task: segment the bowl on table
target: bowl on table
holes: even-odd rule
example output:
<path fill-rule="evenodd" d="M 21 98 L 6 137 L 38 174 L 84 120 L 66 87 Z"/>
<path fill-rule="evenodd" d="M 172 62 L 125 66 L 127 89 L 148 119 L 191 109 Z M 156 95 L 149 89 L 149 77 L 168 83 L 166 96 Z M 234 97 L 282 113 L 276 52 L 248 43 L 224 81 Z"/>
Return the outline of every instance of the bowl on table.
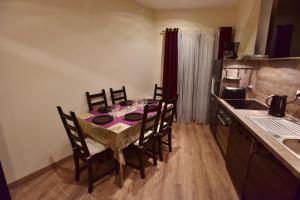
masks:
<path fill-rule="evenodd" d="M 100 116 L 94 117 L 92 121 L 94 123 L 100 125 L 106 124 L 112 121 L 113 121 L 114 117 L 113 119 L 113 116 L 109 115 L 102 115 Z"/>
<path fill-rule="evenodd" d="M 147 104 L 153 104 L 157 103 L 157 100 L 153 99 L 146 99 L 145 102 Z"/>
<path fill-rule="evenodd" d="M 143 116 L 143 114 L 136 112 L 131 112 L 133 113 L 129 113 L 124 116 L 124 119 L 128 121 L 137 121 L 142 120 Z"/>
<path fill-rule="evenodd" d="M 129 106 L 133 105 L 133 101 L 132 100 L 129 100 L 125 101 L 121 101 L 119 104 L 122 106 Z"/>
<path fill-rule="evenodd" d="M 97 111 L 100 113 L 107 113 L 112 111 L 112 107 L 110 106 L 106 107 L 100 107 Z"/>

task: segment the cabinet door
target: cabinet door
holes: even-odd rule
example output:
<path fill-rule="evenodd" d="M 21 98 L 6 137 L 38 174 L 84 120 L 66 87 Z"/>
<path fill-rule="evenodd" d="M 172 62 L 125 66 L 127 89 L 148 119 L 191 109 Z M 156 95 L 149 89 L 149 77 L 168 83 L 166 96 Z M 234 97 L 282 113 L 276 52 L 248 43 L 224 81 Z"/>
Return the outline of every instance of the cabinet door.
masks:
<path fill-rule="evenodd" d="M 226 163 L 227 169 L 229 173 L 234 186 L 235 186 L 236 191 L 240 198 L 242 198 L 245 185 L 246 176 L 247 176 L 248 169 L 251 153 L 253 142 L 253 138 L 251 134 L 239 123 L 235 120 L 233 120 L 232 123 L 229 140 L 226 159 Z"/>
<path fill-rule="evenodd" d="M 272 199 L 281 200 L 289 200 L 296 199 L 297 190 L 298 186 L 298 182 L 297 178 L 280 163 L 269 151 L 260 144 L 255 144 L 254 150 L 252 155 L 245 191 L 245 199 L 250 200 L 274 200 Z"/>
<path fill-rule="evenodd" d="M 217 101 L 215 96 L 211 94 L 210 99 L 210 105 L 209 120 L 211 132 L 213 133 L 214 137 L 215 137 L 217 130 L 217 108 L 218 104 L 217 106 Z"/>

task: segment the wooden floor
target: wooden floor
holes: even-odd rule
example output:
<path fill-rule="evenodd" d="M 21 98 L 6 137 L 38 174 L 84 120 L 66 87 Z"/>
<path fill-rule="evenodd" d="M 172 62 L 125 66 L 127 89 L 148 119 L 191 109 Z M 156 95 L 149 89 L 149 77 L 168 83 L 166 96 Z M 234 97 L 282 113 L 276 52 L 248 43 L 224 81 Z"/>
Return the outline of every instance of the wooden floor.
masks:
<path fill-rule="evenodd" d="M 169 154 L 168 152 L 164 152 L 164 162 L 158 162 L 158 166 L 149 165 L 146 169 L 146 179 L 141 179 L 138 171 L 126 166 L 126 177 L 123 188 L 119 188 L 116 184 L 117 179 L 115 174 L 105 177 L 95 184 L 95 188 L 93 194 L 88 194 L 86 184 L 86 176 L 84 173 L 79 183 L 74 181 L 73 165 L 73 161 L 69 160 L 58 166 L 54 166 L 52 170 L 11 190 L 11 194 L 14 199 L 30 200 L 37 199 L 104 199 L 131 199 L 174 200 L 194 200 L 198 199 L 205 200 L 218 200 L 223 199 L 225 200 L 238 199 L 228 174 L 225 168 L 225 164 L 221 154 L 212 136 L 208 126 L 193 124 L 175 124 L 173 134 L 173 152 Z"/>

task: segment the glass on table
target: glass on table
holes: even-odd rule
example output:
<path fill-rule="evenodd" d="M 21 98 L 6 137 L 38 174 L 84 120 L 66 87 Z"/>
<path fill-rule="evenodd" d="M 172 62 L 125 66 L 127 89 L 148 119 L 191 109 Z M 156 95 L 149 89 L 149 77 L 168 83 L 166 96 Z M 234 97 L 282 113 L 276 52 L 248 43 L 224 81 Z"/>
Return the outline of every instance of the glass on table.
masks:
<path fill-rule="evenodd" d="M 147 100 L 144 98 L 142 98 L 141 101 L 141 105 L 144 106 L 147 104 Z"/>
<path fill-rule="evenodd" d="M 115 111 L 117 112 L 121 110 L 121 105 L 119 104 L 115 104 L 114 107 Z"/>
<path fill-rule="evenodd" d="M 113 104 L 111 107 L 111 112 L 110 110 L 109 115 L 113 116 L 114 118 L 115 116 L 115 106 Z"/>
<path fill-rule="evenodd" d="M 139 98 L 135 97 L 133 101 L 133 106 L 136 107 L 139 103 Z"/>
<path fill-rule="evenodd" d="M 118 114 L 119 109 L 120 111 L 120 105 L 118 104 L 114 104 L 116 105 L 112 105 L 112 109 L 110 113 L 108 113 L 114 117 L 116 117 Z"/>

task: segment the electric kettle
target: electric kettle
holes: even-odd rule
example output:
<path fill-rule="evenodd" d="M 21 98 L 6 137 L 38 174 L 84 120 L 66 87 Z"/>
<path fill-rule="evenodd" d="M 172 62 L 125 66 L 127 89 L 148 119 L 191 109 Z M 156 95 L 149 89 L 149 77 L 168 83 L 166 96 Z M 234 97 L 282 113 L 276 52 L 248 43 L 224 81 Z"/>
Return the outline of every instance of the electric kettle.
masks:
<path fill-rule="evenodd" d="M 286 107 L 287 101 L 287 97 L 289 96 L 283 95 L 271 95 L 266 99 L 266 103 L 269 108 L 269 114 L 277 117 L 281 117 L 285 116 Z M 271 99 L 271 104 L 269 104 L 269 100 Z"/>

